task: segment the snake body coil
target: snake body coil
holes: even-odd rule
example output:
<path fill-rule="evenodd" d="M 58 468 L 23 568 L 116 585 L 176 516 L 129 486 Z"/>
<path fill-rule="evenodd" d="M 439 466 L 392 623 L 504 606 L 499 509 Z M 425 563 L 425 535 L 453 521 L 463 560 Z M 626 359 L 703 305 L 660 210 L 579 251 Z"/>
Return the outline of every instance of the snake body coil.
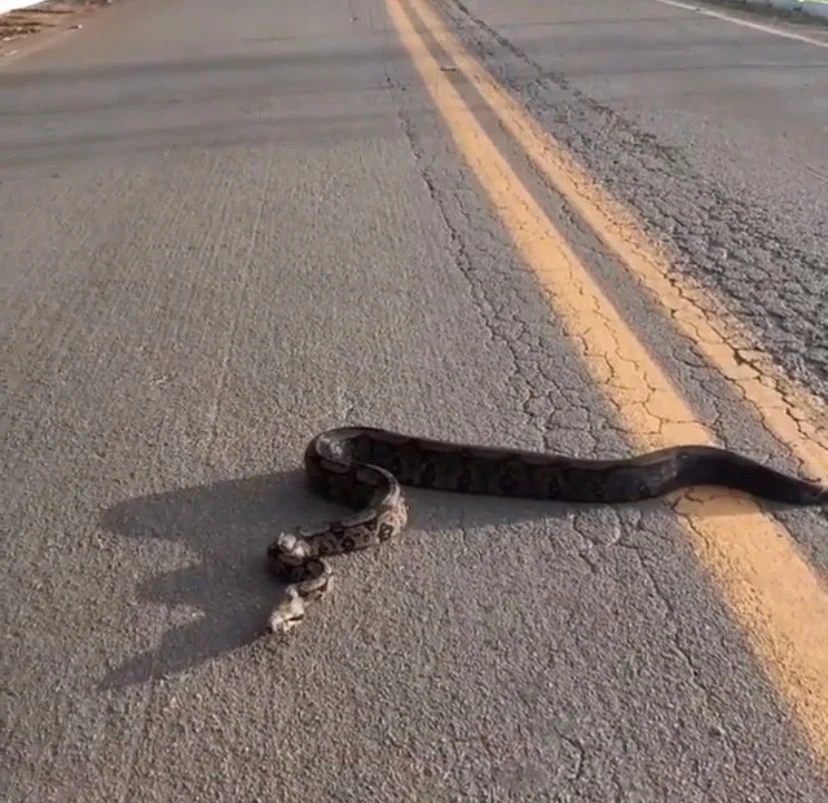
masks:
<path fill-rule="evenodd" d="M 462 493 L 571 502 L 624 503 L 650 499 L 695 485 L 717 485 L 773 501 L 799 505 L 828 504 L 828 488 L 784 474 L 731 451 L 704 445 L 674 446 L 622 460 L 586 460 L 565 456 L 437 441 L 366 427 L 351 427 L 328 430 L 315 436 L 306 447 L 303 464 L 313 492 L 358 511 L 354 515 L 316 529 L 281 534 L 267 549 L 271 569 L 288 583 L 284 597 L 269 616 L 268 630 L 287 632 L 304 619 L 305 603 L 323 597 L 330 583 L 331 569 L 324 557 L 377 546 L 398 534 L 407 524 L 408 512 L 401 485 Z"/>

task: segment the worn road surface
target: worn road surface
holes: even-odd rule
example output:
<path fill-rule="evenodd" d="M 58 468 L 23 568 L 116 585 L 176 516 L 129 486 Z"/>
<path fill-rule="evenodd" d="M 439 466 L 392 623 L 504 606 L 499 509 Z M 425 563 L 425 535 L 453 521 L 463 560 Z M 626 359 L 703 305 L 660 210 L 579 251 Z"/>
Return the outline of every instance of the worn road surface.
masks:
<path fill-rule="evenodd" d="M 335 587 L 290 639 L 255 638 L 281 589 L 265 570 L 264 551 L 277 532 L 340 513 L 307 493 L 300 468 L 305 441 L 322 428 L 358 422 L 447 438 L 608 458 L 706 434 L 781 469 L 828 479 L 828 329 L 828 38 L 809 28 L 806 42 L 651 1 L 423 0 L 127 0 L 85 18 L 83 28 L 0 64 L 0 235 L 2 287 L 2 609 L 0 799 L 6 803 L 153 801 L 721 801 L 823 801 L 828 799 L 828 526 L 823 510 L 776 511 L 722 491 L 611 509 L 411 492 L 412 522 L 398 542 L 335 561 Z M 662 245 L 667 274 L 645 252 L 637 238 Z M 605 192 L 634 216 L 622 226 Z"/>

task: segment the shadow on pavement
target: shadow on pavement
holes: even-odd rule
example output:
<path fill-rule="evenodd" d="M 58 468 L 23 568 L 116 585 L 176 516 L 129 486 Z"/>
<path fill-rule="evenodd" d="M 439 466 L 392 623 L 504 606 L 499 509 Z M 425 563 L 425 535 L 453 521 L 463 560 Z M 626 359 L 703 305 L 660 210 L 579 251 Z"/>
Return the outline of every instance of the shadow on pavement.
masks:
<path fill-rule="evenodd" d="M 301 525 L 310 527 L 341 515 L 343 509 L 316 497 L 306 489 L 303 471 L 297 469 L 196 486 L 124 501 L 103 511 L 99 522 L 107 530 L 134 539 L 161 539 L 179 542 L 201 558 L 199 563 L 156 576 L 138 587 L 138 600 L 170 607 L 187 606 L 202 613 L 195 621 L 167 626 L 158 648 L 141 653 L 107 674 L 99 688 L 121 688 L 184 671 L 207 660 L 251 644 L 261 635 L 266 618 L 282 591 L 281 583 L 266 570 L 265 549 L 278 533 Z M 469 531 L 482 527 L 573 517 L 603 505 L 517 500 L 406 489 L 411 502 L 410 530 L 442 531 L 460 528 Z M 616 510 L 633 507 L 642 512 L 664 506 L 664 499 L 613 506 Z M 711 506 L 711 515 L 744 515 L 744 508 L 718 503 Z M 345 556 L 332 559 L 335 567 Z"/>
<path fill-rule="evenodd" d="M 268 614 L 281 594 L 282 584 L 266 570 L 265 547 L 283 530 L 319 524 L 342 515 L 344 509 L 315 497 L 305 487 L 304 472 L 298 470 L 259 475 L 130 499 L 102 511 L 99 524 L 107 530 L 133 539 L 161 539 L 180 542 L 200 558 L 199 563 L 156 576 L 138 586 L 137 600 L 176 608 L 184 605 L 202 612 L 195 621 L 167 626 L 158 647 L 138 655 L 108 673 L 99 686 L 102 690 L 124 687 L 182 672 L 207 660 L 251 644 L 261 633 Z M 467 529 L 519 521 L 571 516 L 574 506 L 566 504 L 465 496 L 406 488 L 412 506 L 409 529 L 442 530 L 461 527 Z M 334 557 L 335 566 L 348 557 Z"/>
<path fill-rule="evenodd" d="M 138 586 L 138 600 L 174 607 L 186 605 L 203 613 L 195 621 L 167 628 L 157 649 L 142 653 L 106 675 L 100 688 L 118 688 L 181 672 L 206 660 L 249 644 L 257 636 L 280 591 L 279 582 L 268 573 L 263 550 L 280 530 L 299 523 L 283 520 L 280 515 L 281 503 L 301 492 L 302 474 L 296 471 L 248 477 L 132 499 L 103 510 L 99 522 L 105 529 L 134 539 L 161 539 L 181 542 L 200 557 L 199 563 L 156 576 Z"/>

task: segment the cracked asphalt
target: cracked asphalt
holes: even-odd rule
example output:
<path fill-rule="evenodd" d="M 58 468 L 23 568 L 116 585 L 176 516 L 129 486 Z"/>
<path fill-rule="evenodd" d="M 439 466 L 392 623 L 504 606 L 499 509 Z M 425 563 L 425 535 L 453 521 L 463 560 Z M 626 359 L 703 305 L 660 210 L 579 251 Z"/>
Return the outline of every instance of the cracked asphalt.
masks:
<path fill-rule="evenodd" d="M 466 41 L 563 144 L 581 159 L 613 193 L 637 211 L 651 230 L 676 250 L 675 266 L 714 289 L 790 374 L 823 397 L 828 393 L 828 334 L 823 322 L 828 302 L 827 242 L 828 238 L 828 38 L 821 29 L 804 31 L 827 46 L 818 47 L 644 0 L 625 0 L 609 9 L 603 0 L 591 0 L 550 12 L 542 2 L 526 0 L 508 5 L 489 0 L 468 3 L 440 0 Z M 803 25 L 782 27 L 801 34 Z"/>
<path fill-rule="evenodd" d="M 304 444 L 317 430 L 346 423 L 366 423 L 437 437 L 603 457 L 630 454 L 630 437 L 459 154 L 403 46 L 383 0 L 263 2 L 129 0 L 88 18 L 82 30 L 4 66 L 0 77 L 0 224 L 4 377 L 0 423 L 4 465 L 1 705 L 3 801 L 481 801 L 820 801 L 826 799 L 825 771 L 686 538 L 671 502 L 597 509 L 411 491 L 412 523 L 396 544 L 335 561 L 335 587 L 289 642 L 255 639 L 280 589 L 266 573 L 263 551 L 278 531 L 340 513 L 305 490 L 300 469 Z M 677 266 L 717 295 L 786 371 L 818 396 L 828 389 L 826 311 L 826 50 L 644 0 L 577 3 L 436 2 L 462 40 L 550 131 L 675 249 Z M 797 464 L 690 340 L 676 330 L 500 129 L 469 85 L 447 72 L 502 152 L 661 366 L 726 444 L 792 472 Z M 817 572 L 828 566 L 825 513 L 805 510 L 777 514 Z"/>

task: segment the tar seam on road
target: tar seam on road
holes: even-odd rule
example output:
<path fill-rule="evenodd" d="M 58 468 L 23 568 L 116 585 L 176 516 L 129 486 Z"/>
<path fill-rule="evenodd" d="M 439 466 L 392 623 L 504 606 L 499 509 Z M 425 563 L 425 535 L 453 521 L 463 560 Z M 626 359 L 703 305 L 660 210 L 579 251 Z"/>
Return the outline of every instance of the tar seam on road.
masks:
<path fill-rule="evenodd" d="M 469 69 L 472 59 L 434 13 L 419 0 L 386 0 L 389 14 L 402 41 L 455 144 L 482 187 L 527 267 L 531 269 L 593 376 L 618 413 L 618 418 L 638 447 L 651 448 L 679 442 L 713 443 L 714 439 L 667 376 L 659 368 L 495 146 L 418 34 L 413 21 L 416 17 L 476 89 L 480 83 Z M 747 496 L 716 490 L 685 494 L 674 507 L 700 561 L 716 581 L 756 655 L 795 716 L 818 757 L 828 762 L 828 595 L 820 577 L 800 555 L 789 533 Z"/>

